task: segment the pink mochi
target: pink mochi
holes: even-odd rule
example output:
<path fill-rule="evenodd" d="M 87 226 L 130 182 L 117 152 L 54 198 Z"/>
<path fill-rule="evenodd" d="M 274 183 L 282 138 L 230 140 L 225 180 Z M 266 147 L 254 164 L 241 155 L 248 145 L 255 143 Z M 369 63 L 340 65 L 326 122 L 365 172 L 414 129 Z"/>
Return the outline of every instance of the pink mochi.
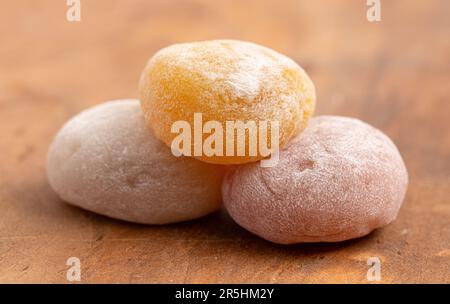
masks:
<path fill-rule="evenodd" d="M 226 208 L 234 220 L 241 226 L 259 236 L 274 243 L 287 244 L 303 242 L 336 242 L 361 237 L 368 234 L 375 229 L 385 226 L 395 220 L 407 190 L 408 178 L 407 170 L 398 150 L 391 140 L 380 131 L 371 126 L 356 119 L 333 116 L 321 116 L 312 119 L 306 130 L 290 142 L 286 148 L 280 152 L 280 160 L 274 167 L 264 168 L 258 163 L 243 165 L 228 173 L 222 185 L 222 196 Z"/>

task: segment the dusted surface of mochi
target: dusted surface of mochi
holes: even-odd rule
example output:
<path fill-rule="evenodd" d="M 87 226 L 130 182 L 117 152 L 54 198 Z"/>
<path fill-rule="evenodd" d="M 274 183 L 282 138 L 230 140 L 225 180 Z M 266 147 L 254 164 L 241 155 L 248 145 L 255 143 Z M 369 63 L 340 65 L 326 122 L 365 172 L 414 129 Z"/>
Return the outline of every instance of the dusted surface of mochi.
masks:
<path fill-rule="evenodd" d="M 279 144 L 283 146 L 306 126 L 315 106 L 315 89 L 313 83 L 303 69 L 292 60 L 285 56 L 268 48 L 253 43 L 231 40 L 214 40 L 200 42 L 177 44 L 162 49 L 150 59 L 141 76 L 139 90 L 142 107 L 149 124 L 155 132 L 156 136 L 170 146 L 177 133 L 171 133 L 171 125 L 177 121 L 187 121 L 193 126 L 194 113 L 201 113 L 204 121 L 219 121 L 225 131 L 225 121 L 253 121 L 257 123 L 266 120 L 279 122 L 280 136 Z M 263 158 L 259 153 L 252 157 L 248 152 L 242 156 L 207 156 L 203 154 L 197 158 L 207 162 L 225 164 L 236 164 L 254 161 Z M 226 134 L 222 140 L 225 148 Z M 247 150 L 249 142 L 247 138 L 246 142 Z M 208 134 L 203 137 L 204 141 Z"/>
<path fill-rule="evenodd" d="M 407 187 L 408 175 L 403 161 L 396 147 L 386 135 L 367 124 L 355 119 L 332 116 L 323 116 L 311 119 L 309 126 L 281 152 L 278 164 L 270 168 L 263 168 L 257 163 L 249 164 L 239 167 L 225 177 L 222 189 L 224 203 L 229 213 L 238 224 L 257 235 L 275 243 L 288 244 L 302 242 L 336 242 L 363 236 L 375 229 L 387 225 L 395 219 L 404 198 Z"/>
<path fill-rule="evenodd" d="M 221 168 L 192 159 L 183 157 L 175 158 L 168 147 L 155 138 L 145 122 L 138 100 L 119 100 L 105 103 L 86 110 L 74 117 L 64 125 L 55 138 L 48 153 L 47 174 L 51 186 L 62 199 L 73 205 L 118 219 L 147 224 L 163 224 L 192 219 L 205 215 L 217 209 L 221 201 L 220 190 L 223 173 Z"/>

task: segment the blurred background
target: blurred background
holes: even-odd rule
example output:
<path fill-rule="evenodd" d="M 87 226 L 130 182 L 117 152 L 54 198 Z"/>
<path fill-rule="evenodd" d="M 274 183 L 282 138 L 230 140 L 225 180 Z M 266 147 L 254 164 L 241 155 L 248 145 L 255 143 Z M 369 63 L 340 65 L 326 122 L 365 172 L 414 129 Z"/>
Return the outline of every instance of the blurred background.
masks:
<path fill-rule="evenodd" d="M 81 0 L 81 21 L 71 23 L 65 18 L 69 7 L 64 0 L 10 1 L 0 0 L 0 224 L 0 282 L 66 282 L 66 258 L 77 255 L 83 263 L 83 282 L 344 282 L 366 282 L 367 257 L 379 256 L 383 263 L 383 282 L 450 282 L 450 134 L 449 130 L 450 96 L 450 2 L 445 0 L 392 1 L 381 0 L 381 22 L 369 22 L 366 16 L 368 8 L 365 0 L 286 1 L 126 0 Z M 315 83 L 318 97 L 316 114 L 348 115 L 364 120 L 388 134 L 398 146 L 410 172 L 410 186 L 405 203 L 396 222 L 364 239 L 336 244 L 282 246 L 270 244 L 241 229 L 222 211 L 197 221 L 163 227 L 148 227 L 111 220 L 62 204 L 47 184 L 45 176 L 45 157 L 48 146 L 56 132 L 69 117 L 89 106 L 112 99 L 138 97 L 137 86 L 140 73 L 149 57 L 159 49 L 173 43 L 219 38 L 249 40 L 272 48 L 292 58 L 304 68 Z"/>

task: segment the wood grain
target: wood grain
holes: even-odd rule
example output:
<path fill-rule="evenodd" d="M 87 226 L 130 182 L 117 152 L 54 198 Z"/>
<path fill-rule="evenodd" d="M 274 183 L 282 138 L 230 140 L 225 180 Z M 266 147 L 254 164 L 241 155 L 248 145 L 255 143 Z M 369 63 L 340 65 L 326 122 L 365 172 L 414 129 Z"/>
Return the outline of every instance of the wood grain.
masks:
<path fill-rule="evenodd" d="M 81 282 L 237 282 L 367 283 L 367 257 L 376 256 L 382 260 L 382 283 L 450 282 L 450 88 L 450 36 L 449 1 L 382 1 L 382 21 L 371 23 L 366 20 L 366 1 L 196 1 L 138 1 L 82 0 L 81 22 L 67 22 L 65 1 L 20 1 L 1 1 L 0 11 L 0 282 L 66 282 L 66 260 L 73 255 L 81 260 Z M 200 220 L 160 227 L 136 225 L 109 219 L 63 204 L 50 189 L 45 176 L 45 159 L 47 148 L 55 133 L 68 118 L 86 107 L 111 99 L 137 96 L 137 84 L 140 72 L 148 58 L 161 47 L 177 42 L 209 39 L 232 38 L 254 41 L 273 48 L 292 57 L 307 70 L 317 87 L 318 107 L 316 114 L 348 115 L 365 120 L 390 135 L 403 155 L 410 174 L 409 190 L 397 221 L 365 238 L 336 244 L 274 245 L 250 234 L 235 224 L 223 210 Z"/>

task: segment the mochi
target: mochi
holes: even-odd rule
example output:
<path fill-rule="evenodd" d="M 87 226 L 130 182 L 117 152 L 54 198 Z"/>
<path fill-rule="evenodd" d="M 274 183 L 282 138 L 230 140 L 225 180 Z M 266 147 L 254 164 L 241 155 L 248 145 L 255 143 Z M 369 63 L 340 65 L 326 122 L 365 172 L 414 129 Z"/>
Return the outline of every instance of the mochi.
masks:
<path fill-rule="evenodd" d="M 280 151 L 278 164 L 273 167 L 264 168 L 257 163 L 243 165 L 228 173 L 224 180 L 222 190 L 224 204 L 232 218 L 241 226 L 259 236 L 275 243 L 288 244 L 303 242 L 335 242 L 361 237 L 392 222 L 395 218 L 404 199 L 408 181 L 408 174 L 401 156 L 392 141 L 380 131 L 371 126 L 356 119 L 333 116 L 320 116 L 312 119 L 305 131 L 291 141 L 285 149 Z"/>
<path fill-rule="evenodd" d="M 50 185 L 60 198 L 70 204 L 110 217 L 138 223 L 151 224 L 163 224 L 189 220 L 203 216 L 217 209 L 221 202 L 221 185 L 224 171 L 220 166 L 204 163 L 193 158 L 175 157 L 166 145 L 157 140 L 147 125 L 138 100 L 117 100 L 104 103 L 86 110 L 69 120 L 56 135 L 48 151 L 47 174 Z"/>

